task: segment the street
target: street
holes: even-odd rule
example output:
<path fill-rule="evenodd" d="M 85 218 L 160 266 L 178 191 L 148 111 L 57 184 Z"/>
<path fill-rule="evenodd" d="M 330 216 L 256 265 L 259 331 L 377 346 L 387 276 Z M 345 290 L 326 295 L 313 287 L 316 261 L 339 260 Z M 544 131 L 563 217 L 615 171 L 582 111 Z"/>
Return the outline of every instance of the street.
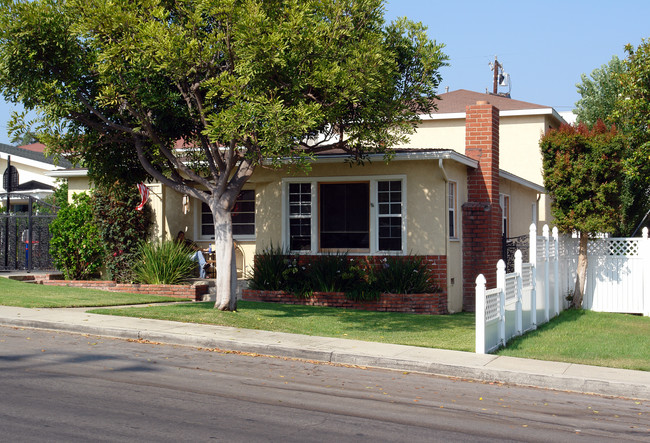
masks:
<path fill-rule="evenodd" d="M 627 440 L 646 442 L 650 433 L 650 406 L 639 401 L 476 382 L 405 372 L 331 365 L 314 362 L 151 343 L 136 342 L 40 330 L 0 327 L 0 434 L 4 441 L 222 441 L 235 442 L 280 441 L 284 442 L 337 441 L 593 441 Z"/>

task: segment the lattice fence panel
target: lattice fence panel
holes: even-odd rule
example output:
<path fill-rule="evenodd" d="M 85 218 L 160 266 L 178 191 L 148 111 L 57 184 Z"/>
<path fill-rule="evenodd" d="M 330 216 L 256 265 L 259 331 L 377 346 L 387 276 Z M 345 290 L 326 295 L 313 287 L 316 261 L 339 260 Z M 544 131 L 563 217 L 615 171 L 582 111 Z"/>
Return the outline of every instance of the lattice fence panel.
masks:
<path fill-rule="evenodd" d="M 486 291 L 485 317 L 487 323 L 488 322 L 499 319 L 500 315 L 499 301 L 500 297 L 501 289 L 491 289 Z"/>

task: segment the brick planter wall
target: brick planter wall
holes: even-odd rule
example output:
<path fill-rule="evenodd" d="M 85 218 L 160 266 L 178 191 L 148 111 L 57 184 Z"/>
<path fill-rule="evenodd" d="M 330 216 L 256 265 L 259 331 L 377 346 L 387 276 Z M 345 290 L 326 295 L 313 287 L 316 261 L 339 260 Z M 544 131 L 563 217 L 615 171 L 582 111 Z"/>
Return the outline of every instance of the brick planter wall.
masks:
<path fill-rule="evenodd" d="M 208 284 L 182 285 L 158 285 L 136 284 L 120 284 L 110 281 L 84 281 L 49 280 L 45 279 L 37 282 L 41 284 L 51 286 L 58 286 L 77 287 L 102 290 L 112 292 L 124 292 L 128 293 L 158 295 L 161 296 L 195 300 L 199 301 L 203 299 L 203 295 L 208 293 Z"/>
<path fill-rule="evenodd" d="M 372 311 L 399 312 L 437 315 L 442 314 L 447 314 L 447 293 L 421 294 L 382 294 L 377 301 L 355 301 L 346 299 L 345 293 L 315 293 L 311 296 L 306 298 L 299 298 L 290 293 L 279 291 L 262 291 L 243 289 L 243 300 L 269 302 L 315 306 L 323 306 L 364 310 Z"/>

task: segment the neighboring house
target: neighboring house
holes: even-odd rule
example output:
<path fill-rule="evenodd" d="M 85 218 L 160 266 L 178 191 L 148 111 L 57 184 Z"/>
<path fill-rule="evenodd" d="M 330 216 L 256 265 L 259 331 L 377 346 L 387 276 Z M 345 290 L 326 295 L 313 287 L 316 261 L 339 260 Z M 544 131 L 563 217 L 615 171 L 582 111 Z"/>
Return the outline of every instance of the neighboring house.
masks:
<path fill-rule="evenodd" d="M 298 175 L 282 170 L 258 169 L 245 186 L 233 214 L 233 233 L 239 247 L 238 264 L 239 268 L 251 268 L 255 252 L 274 245 L 309 256 L 339 250 L 362 256 L 423 255 L 447 295 L 449 311 L 473 310 L 475 278 L 481 272 L 491 281 L 495 279 L 495 265 L 502 255 L 502 234 L 511 237 L 527 234 L 531 222 L 545 221 L 548 215 L 541 175 L 541 156 L 538 145 L 541 135 L 550 128 L 557 127 L 564 120 L 551 108 L 491 95 L 460 90 L 441 95 L 438 113 L 425 117 L 408 145 L 397 147 L 393 160 L 386 163 L 381 156 L 372 156 L 365 166 L 350 166 L 340 153 L 318 155 L 309 174 Z M 173 238 L 180 229 L 190 238 L 205 247 L 212 241 L 212 216 L 206 205 L 188 198 L 157 183 L 149 184 L 156 238 Z M 89 189 L 85 170 L 56 171 L 55 176 L 68 178 L 70 193 Z"/>
<path fill-rule="evenodd" d="M 69 162 L 63 159 L 56 164 L 53 159 L 43 154 L 44 144 L 32 144 L 25 147 L 16 147 L 0 143 L 0 173 L 4 173 L 7 169 L 9 160 L 14 171 L 18 173 L 18 186 L 12 188 L 12 193 L 31 196 L 41 199 L 53 193 L 55 188 L 55 178 L 46 174 L 52 171 L 65 169 L 71 166 Z M 11 210 L 19 212 L 27 210 L 27 198 L 17 198 L 11 200 Z M 4 178 L 0 184 L 0 193 L 6 193 Z M 0 199 L 0 206 L 6 206 L 6 200 Z"/>

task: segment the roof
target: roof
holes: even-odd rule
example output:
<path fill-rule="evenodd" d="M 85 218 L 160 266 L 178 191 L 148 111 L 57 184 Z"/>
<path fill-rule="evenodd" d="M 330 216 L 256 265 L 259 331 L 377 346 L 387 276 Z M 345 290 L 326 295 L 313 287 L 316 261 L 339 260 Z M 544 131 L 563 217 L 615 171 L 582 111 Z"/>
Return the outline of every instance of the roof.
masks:
<path fill-rule="evenodd" d="M 39 152 L 43 153 L 45 151 L 46 147 L 47 146 L 42 143 L 38 142 L 34 143 L 18 146 L 20 149 L 30 150 L 29 151 Z"/>
<path fill-rule="evenodd" d="M 552 107 L 512 99 L 502 96 L 461 89 L 445 93 L 439 95 L 440 99 L 435 102 L 438 109 L 434 114 L 457 113 L 464 113 L 466 110 L 466 106 L 475 104 L 479 101 L 486 101 L 498 108 L 501 111 L 523 110 L 536 109 L 549 109 Z"/>
<path fill-rule="evenodd" d="M 0 152 L 9 155 L 49 164 L 55 166 L 67 168 L 71 167 L 72 165 L 69 161 L 63 158 L 59 159 L 56 165 L 53 157 L 49 156 L 45 156 L 42 152 L 35 151 L 0 143 Z"/>
<path fill-rule="evenodd" d="M 56 187 L 34 180 L 32 180 L 21 184 L 19 184 L 15 189 L 11 190 L 17 192 L 40 191 L 46 190 L 49 191 L 53 191 Z"/>

